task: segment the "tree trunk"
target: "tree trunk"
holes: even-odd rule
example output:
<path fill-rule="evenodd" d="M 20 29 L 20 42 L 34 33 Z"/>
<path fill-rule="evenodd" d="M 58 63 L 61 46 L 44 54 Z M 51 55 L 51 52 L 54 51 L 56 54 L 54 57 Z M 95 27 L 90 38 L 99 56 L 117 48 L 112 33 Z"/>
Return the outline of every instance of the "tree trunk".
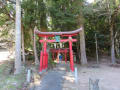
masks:
<path fill-rule="evenodd" d="M 120 47 L 119 43 L 119 39 L 117 38 L 116 37 L 115 44 L 115 49 L 117 57 L 120 57 L 120 53 L 119 49 Z"/>
<path fill-rule="evenodd" d="M 85 40 L 84 27 L 84 18 L 82 12 L 82 8 L 81 8 L 83 5 L 83 1 L 79 0 L 77 0 L 76 3 L 76 7 L 78 7 L 80 11 L 78 18 L 78 27 L 82 27 L 83 30 L 80 32 L 80 48 L 81 56 L 80 54 L 81 58 L 81 63 L 82 65 L 86 65 L 87 63 L 86 53 Z"/>
<path fill-rule="evenodd" d="M 34 47 L 33 45 L 34 49 L 33 47 L 34 51 L 34 55 L 35 61 L 35 65 L 39 65 L 38 54 L 37 56 L 36 44 L 36 39 L 35 35 L 36 37 L 35 32 L 36 28 L 35 26 L 34 33 L 34 37 L 33 35 L 34 41 Z"/>
<path fill-rule="evenodd" d="M 85 45 L 85 41 L 84 28 L 83 29 L 80 33 L 80 45 L 81 57 L 81 63 L 82 65 L 86 65 L 87 64 L 86 51 Z M 82 27 L 83 27 L 83 26 L 82 25 Z"/>
<path fill-rule="evenodd" d="M 97 64 L 99 64 L 98 53 L 98 46 L 96 33 L 95 34 L 95 38 L 96 50 L 96 56 Z"/>
<path fill-rule="evenodd" d="M 22 54 L 23 60 L 23 64 L 25 64 L 25 56 L 24 43 L 24 33 L 23 29 L 24 30 L 22 25 Z"/>
<path fill-rule="evenodd" d="M 76 58 L 76 63 L 80 63 L 80 58 L 81 60 L 80 56 L 81 58 L 80 53 L 80 42 L 76 42 L 77 51 L 76 56 L 77 60 Z M 80 40 L 80 36 L 77 36 L 77 40 Z"/>
<path fill-rule="evenodd" d="M 111 36 L 110 34 L 111 38 L 111 56 L 112 64 L 115 64 L 115 52 L 114 43 L 114 39 L 113 28 L 113 24 L 111 24 L 110 31 Z"/>
<path fill-rule="evenodd" d="M 21 7 L 20 0 L 16 0 L 16 26 L 15 24 L 16 28 L 15 40 L 16 38 L 15 45 L 15 72 L 13 73 L 17 74 L 21 73 Z"/>

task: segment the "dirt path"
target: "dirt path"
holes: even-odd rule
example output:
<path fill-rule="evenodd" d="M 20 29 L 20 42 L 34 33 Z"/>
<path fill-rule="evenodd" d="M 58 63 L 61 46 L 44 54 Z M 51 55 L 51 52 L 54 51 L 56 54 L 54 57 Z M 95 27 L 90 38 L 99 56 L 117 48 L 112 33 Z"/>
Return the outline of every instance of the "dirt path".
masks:
<path fill-rule="evenodd" d="M 99 79 L 100 80 L 99 82 L 99 86 L 100 90 L 120 90 L 120 66 L 118 67 L 111 67 L 110 64 L 107 59 L 104 60 L 107 60 L 107 64 L 106 62 L 100 64 L 99 67 L 93 67 L 96 65 L 93 63 L 89 64 L 88 67 L 84 67 L 79 65 L 76 65 L 74 66 L 78 68 L 78 83 L 76 84 L 75 82 L 74 73 L 71 73 L 69 69 L 69 64 L 65 65 L 66 64 L 61 64 L 59 65 L 54 69 L 50 71 L 48 71 L 46 75 L 42 77 L 39 84 L 36 84 L 35 89 L 33 90 L 89 90 L 89 78 L 95 79 Z M 101 60 L 102 62 L 102 59 Z"/>
<path fill-rule="evenodd" d="M 56 71 L 51 71 L 53 72 L 48 72 L 48 73 L 42 80 L 42 81 L 41 85 L 36 87 L 35 90 L 62 90 L 62 80 L 63 82 L 62 74 Z"/>
<path fill-rule="evenodd" d="M 34 90 L 62 90 L 63 86 L 62 88 L 62 85 L 64 81 L 63 75 L 64 77 L 66 70 L 66 68 L 64 64 L 60 64 L 58 65 L 57 66 L 57 67 L 51 71 L 48 72 L 42 79 L 40 85 L 36 85 Z"/>

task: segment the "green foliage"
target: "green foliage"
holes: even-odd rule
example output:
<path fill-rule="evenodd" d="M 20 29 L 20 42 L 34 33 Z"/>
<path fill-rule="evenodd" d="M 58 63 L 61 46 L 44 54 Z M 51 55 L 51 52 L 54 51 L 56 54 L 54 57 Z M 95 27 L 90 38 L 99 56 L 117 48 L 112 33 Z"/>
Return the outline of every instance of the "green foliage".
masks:
<path fill-rule="evenodd" d="M 100 53 L 104 54 L 102 53 L 105 52 L 106 54 L 106 51 L 109 52 L 111 43 L 110 40 L 110 22 L 111 18 L 110 18 L 114 12 L 117 7 L 118 7 L 114 2 L 113 0 L 110 1 L 106 0 L 99 0 L 99 1 L 93 4 L 86 4 L 83 9 L 84 19 L 85 17 L 85 22 L 84 27 L 85 25 L 86 41 L 87 50 L 89 53 L 89 55 L 92 51 L 92 54 L 95 53 L 95 33 L 97 33 L 98 42 L 99 52 Z M 114 32 L 118 32 L 119 25 L 118 21 L 119 23 L 119 16 L 118 14 L 116 18 L 113 19 L 115 19 L 115 23 Z"/>
<path fill-rule="evenodd" d="M 72 1 L 68 0 L 63 1 L 63 0 L 58 1 L 54 0 L 52 0 L 51 3 L 50 7 L 49 5 L 50 16 L 52 17 L 52 21 L 53 27 L 52 25 L 53 30 L 57 30 L 61 31 L 68 30 L 72 30 L 76 28 L 77 24 L 77 15 L 78 11 L 75 10 L 75 6 L 74 6 Z"/>
<path fill-rule="evenodd" d="M 86 0 L 22 0 L 21 6 L 22 8 L 22 28 L 24 32 L 25 44 L 25 49 L 30 50 L 34 49 L 33 48 L 33 30 L 36 25 L 40 31 L 41 30 L 45 28 L 45 29 L 49 31 L 64 31 L 69 30 L 67 31 L 73 30 L 79 27 L 79 23 L 81 23 L 81 20 L 79 20 L 79 18 L 82 19 L 84 23 L 86 39 L 86 45 L 88 54 L 93 53 L 91 54 L 95 53 L 95 32 L 97 35 L 99 50 L 100 52 L 104 52 L 108 51 L 109 53 L 110 45 L 110 30 L 109 32 L 110 26 L 110 21 L 113 19 L 111 18 L 114 12 L 120 3 L 120 1 L 118 0 L 95 0 L 97 1 L 91 4 L 87 3 Z M 15 17 L 15 12 L 14 4 L 10 3 L 6 3 L 2 9 L 0 6 L 0 26 L 2 26 L 6 25 L 6 27 L 12 25 L 12 27 L 14 27 L 13 23 L 15 23 L 13 17 Z M 120 40 L 120 17 L 120 13 L 118 13 L 114 19 L 114 35 L 116 40 Z M 1 35 L 6 36 L 9 34 L 8 29 L 5 28 L 3 34 Z M 39 41 L 38 43 L 39 38 L 37 38 L 37 49 L 41 49 L 41 45 L 39 45 Z M 79 16 L 81 13 L 83 17 L 79 17 Z M 74 43 L 74 47 L 76 47 Z M 80 44 L 79 41 L 78 44 Z M 40 51 L 37 52 L 40 53 Z M 11 16 L 12 14 L 12 17 L 10 17 Z M 115 44 L 116 46 L 116 41 Z"/>
<path fill-rule="evenodd" d="M 54 62 L 52 58 L 52 53 L 49 53 L 49 56 L 48 61 L 50 68 L 52 66 L 53 68 L 56 64 L 56 62 Z"/>
<path fill-rule="evenodd" d="M 35 10 L 37 9 L 36 6 L 35 2 L 33 1 L 35 0 L 23 0 L 22 5 L 23 12 L 23 16 L 22 20 L 23 22 L 24 28 L 29 30 L 31 27 L 33 30 L 35 22 L 36 18 L 35 14 L 36 14 Z"/>
<path fill-rule="evenodd" d="M 0 26 L 3 26 L 6 22 L 8 18 L 5 14 L 1 13 L 0 16 L 1 20 L 0 18 Z"/>
<path fill-rule="evenodd" d="M 13 18 L 15 14 L 14 9 L 14 8 L 13 4 L 9 3 L 5 1 L 0 1 L 0 5 L 1 3 L 0 8 L 0 35 L 1 39 L 0 40 L 4 42 L 7 41 L 11 42 L 9 41 L 14 42 L 14 30 L 13 32 L 14 24 L 14 18 Z M 5 2 L 7 3 L 4 3 Z"/>

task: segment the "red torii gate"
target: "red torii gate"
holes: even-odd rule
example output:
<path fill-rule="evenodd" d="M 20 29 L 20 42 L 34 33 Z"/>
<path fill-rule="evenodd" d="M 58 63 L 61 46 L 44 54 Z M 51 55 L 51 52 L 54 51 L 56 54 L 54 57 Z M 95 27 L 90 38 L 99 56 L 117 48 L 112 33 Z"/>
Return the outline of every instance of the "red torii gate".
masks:
<path fill-rule="evenodd" d="M 65 57 L 65 63 L 67 63 L 67 52 L 69 52 L 69 48 L 66 48 L 62 49 L 50 49 L 50 52 L 52 52 L 52 57 L 54 61 L 55 59 L 55 53 L 58 53 L 56 54 L 60 53 L 64 53 Z"/>
<path fill-rule="evenodd" d="M 43 40 L 39 40 L 39 42 L 43 44 L 43 47 L 41 51 L 40 58 L 40 63 L 39 72 L 43 72 L 41 71 L 47 69 L 48 65 L 48 56 L 47 47 L 47 43 L 52 43 L 57 41 L 55 40 L 49 40 L 48 37 L 56 37 L 54 36 L 68 37 L 68 39 L 61 39 L 60 42 L 69 42 L 69 47 L 70 61 L 70 67 L 71 71 L 74 71 L 74 66 L 73 55 L 72 46 L 72 42 L 76 42 L 78 40 L 76 39 L 72 39 L 72 36 L 74 36 L 78 34 L 82 29 L 82 28 L 72 31 L 66 32 L 41 32 L 37 30 L 35 30 L 35 32 L 39 37 L 43 37 Z"/>

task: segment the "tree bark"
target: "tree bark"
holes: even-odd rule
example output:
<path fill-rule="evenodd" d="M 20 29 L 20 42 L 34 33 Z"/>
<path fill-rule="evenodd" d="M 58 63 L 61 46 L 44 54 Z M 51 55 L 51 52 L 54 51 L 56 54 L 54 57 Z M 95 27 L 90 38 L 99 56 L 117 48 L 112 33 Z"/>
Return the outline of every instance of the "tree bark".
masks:
<path fill-rule="evenodd" d="M 96 32 L 95 34 L 95 38 L 96 50 L 96 56 L 97 64 L 99 64 L 98 52 L 98 48 L 97 37 Z"/>
<path fill-rule="evenodd" d="M 81 58 L 81 63 L 82 65 L 86 65 L 87 63 L 86 53 L 85 40 L 84 27 L 84 19 L 82 11 L 82 8 L 81 8 L 83 4 L 83 1 L 79 0 L 77 0 L 76 3 L 76 7 L 78 7 L 80 11 L 78 18 L 78 27 L 81 27 L 82 29 L 82 31 L 80 33 L 80 46 L 81 56 L 80 54 Z"/>
<path fill-rule="evenodd" d="M 120 48 L 119 42 L 119 38 L 116 38 L 115 43 L 115 49 L 117 57 L 120 57 L 120 52 L 119 48 Z"/>
<path fill-rule="evenodd" d="M 22 54 L 23 60 L 23 64 L 25 64 L 25 55 L 24 42 L 24 33 L 23 29 L 24 30 L 22 25 Z"/>
<path fill-rule="evenodd" d="M 111 56 L 112 64 L 115 64 L 115 52 L 114 43 L 114 39 L 113 28 L 113 24 L 111 24 L 110 31 L 111 36 L 110 34 L 111 38 Z"/>
<path fill-rule="evenodd" d="M 21 7 L 20 0 L 16 0 L 16 26 L 15 24 L 16 28 L 15 40 L 16 38 L 15 45 L 15 70 L 14 74 L 18 74 L 21 73 Z"/>
<path fill-rule="evenodd" d="M 76 54 L 77 58 L 76 56 L 77 60 L 76 58 L 76 63 L 80 63 L 81 56 L 80 55 L 80 42 L 76 42 L 77 52 Z M 77 39 L 78 40 L 80 40 L 80 36 L 78 34 Z"/>
<path fill-rule="evenodd" d="M 33 45 L 34 49 L 33 47 L 34 51 L 34 55 L 35 61 L 35 65 L 39 65 L 38 54 L 37 56 L 36 44 L 36 39 L 35 35 L 36 37 L 35 32 L 36 28 L 35 26 L 34 33 L 34 37 L 33 35 L 34 41 L 34 47 Z"/>
<path fill-rule="evenodd" d="M 83 29 L 80 33 L 80 45 L 81 57 L 81 63 L 82 65 L 86 65 L 87 64 L 86 51 L 85 45 L 85 41 L 84 28 Z M 82 27 L 83 27 L 83 26 L 82 25 Z"/>

